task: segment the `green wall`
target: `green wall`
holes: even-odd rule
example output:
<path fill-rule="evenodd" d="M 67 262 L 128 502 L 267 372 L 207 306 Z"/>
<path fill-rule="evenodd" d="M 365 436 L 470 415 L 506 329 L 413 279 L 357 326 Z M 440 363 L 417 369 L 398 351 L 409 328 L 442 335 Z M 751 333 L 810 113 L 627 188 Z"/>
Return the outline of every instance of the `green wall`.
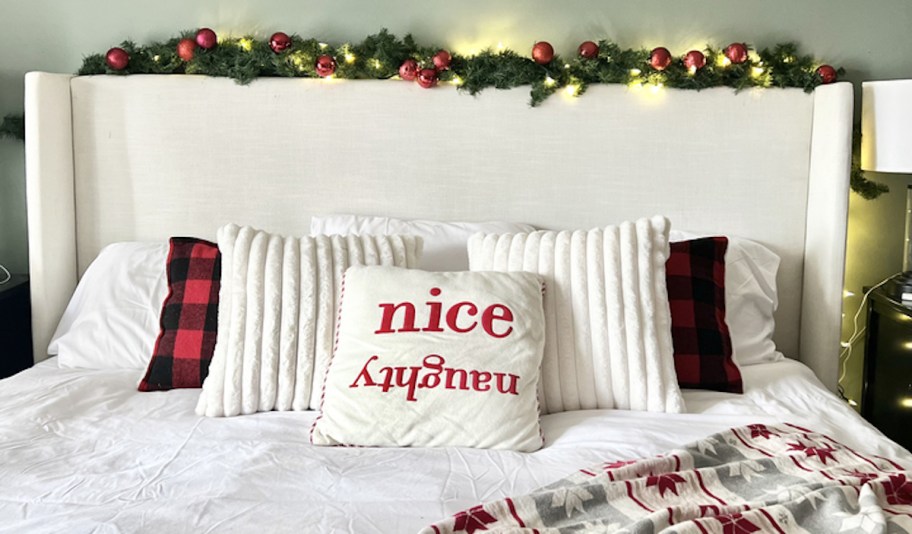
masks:
<path fill-rule="evenodd" d="M 85 54 L 102 51 L 128 37 L 140 42 L 168 37 L 183 29 L 208 26 L 223 34 L 253 32 L 265 35 L 277 30 L 316 36 L 327 41 L 356 40 L 385 26 L 398 35 L 411 32 L 422 42 L 433 42 L 461 51 L 502 43 L 523 52 L 537 40 L 550 40 L 559 53 L 571 54 L 581 40 L 608 37 L 625 46 L 666 46 L 677 54 L 708 43 L 722 45 L 738 40 L 762 46 L 788 40 L 798 41 L 805 51 L 847 68 L 849 81 L 912 77 L 912 4 L 907 0 L 788 0 L 746 1 L 596 0 L 458 1 L 279 0 L 268 2 L 163 0 L 124 2 L 93 0 L 0 0 L 0 114 L 22 110 L 22 75 L 29 70 L 75 72 Z M 907 176 L 877 175 L 894 189 L 891 194 L 872 203 L 851 197 L 847 286 L 853 293 L 901 268 L 902 230 Z M 0 262 L 15 271 L 26 271 L 27 263 L 22 148 L 16 142 L 3 139 L 0 143 Z M 851 359 L 847 389 L 856 398 L 859 357 Z M 847 299 L 848 323 L 859 301 L 858 296 Z"/>

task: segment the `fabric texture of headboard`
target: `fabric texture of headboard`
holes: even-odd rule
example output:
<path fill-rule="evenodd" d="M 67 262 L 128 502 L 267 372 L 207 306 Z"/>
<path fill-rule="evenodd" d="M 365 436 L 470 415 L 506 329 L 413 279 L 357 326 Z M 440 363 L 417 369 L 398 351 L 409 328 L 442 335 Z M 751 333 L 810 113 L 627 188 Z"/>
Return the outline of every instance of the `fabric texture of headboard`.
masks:
<path fill-rule="evenodd" d="M 311 215 L 339 212 L 448 220 L 510 220 L 552 229 L 589 228 L 654 214 L 668 215 L 674 228 L 698 232 L 722 232 L 758 240 L 781 255 L 776 340 L 780 350 L 809 364 L 828 387 L 835 389 L 838 361 L 852 119 L 852 89 L 846 82 L 822 87 L 809 94 L 793 89 L 750 90 L 736 93 L 729 89 L 644 91 L 620 86 L 593 86 L 580 98 L 553 97 L 538 108 L 528 107 L 528 90 L 487 91 L 474 98 L 447 87 L 429 91 L 396 82 L 264 79 L 242 87 L 229 80 L 192 76 L 107 76 L 83 77 L 31 72 L 26 79 L 28 201 L 36 360 L 44 359 L 49 339 L 80 274 L 105 244 L 127 240 L 163 240 L 175 234 L 211 238 L 219 225 L 232 221 L 286 234 L 306 234 Z"/>

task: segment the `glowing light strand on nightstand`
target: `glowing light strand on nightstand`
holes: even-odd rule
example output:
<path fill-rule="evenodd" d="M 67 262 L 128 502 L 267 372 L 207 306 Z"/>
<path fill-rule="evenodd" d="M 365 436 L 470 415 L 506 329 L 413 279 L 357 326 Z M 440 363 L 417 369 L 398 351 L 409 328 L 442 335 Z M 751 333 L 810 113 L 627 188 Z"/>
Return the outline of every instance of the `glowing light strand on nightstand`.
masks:
<path fill-rule="evenodd" d="M 886 283 L 899 273 L 892 274 L 864 292 L 861 302 L 853 318 L 853 330 L 848 341 L 841 343 L 843 350 L 840 354 L 841 364 L 841 371 L 837 383 L 840 393 L 842 389 L 841 383 L 847 374 L 847 367 L 848 363 L 851 358 L 854 344 L 864 335 L 866 328 L 864 328 L 859 331 L 858 326 L 858 320 L 869 296 L 872 292 Z"/>

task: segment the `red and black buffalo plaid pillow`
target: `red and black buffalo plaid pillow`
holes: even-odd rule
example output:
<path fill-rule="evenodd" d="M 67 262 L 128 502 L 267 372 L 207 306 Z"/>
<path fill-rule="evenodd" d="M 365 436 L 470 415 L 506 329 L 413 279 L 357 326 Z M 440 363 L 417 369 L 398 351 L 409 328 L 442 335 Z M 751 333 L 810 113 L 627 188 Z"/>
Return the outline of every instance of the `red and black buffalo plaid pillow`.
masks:
<path fill-rule="evenodd" d="M 170 249 L 166 267 L 169 291 L 162 308 L 160 319 L 161 328 L 146 375 L 139 385 L 139 391 L 154 391 L 181 388 L 200 388 L 207 375 L 216 342 L 221 263 L 220 255 L 216 244 L 201 239 L 176 237 L 170 239 Z"/>
<path fill-rule="evenodd" d="M 704 389 L 736 393 L 742 393 L 742 382 L 740 372 L 732 357 L 733 351 L 729 330 L 725 321 L 725 255 L 728 244 L 727 237 L 710 237 L 672 243 L 670 255 L 666 265 L 666 277 L 671 313 L 675 368 L 679 385 L 683 388 Z"/>

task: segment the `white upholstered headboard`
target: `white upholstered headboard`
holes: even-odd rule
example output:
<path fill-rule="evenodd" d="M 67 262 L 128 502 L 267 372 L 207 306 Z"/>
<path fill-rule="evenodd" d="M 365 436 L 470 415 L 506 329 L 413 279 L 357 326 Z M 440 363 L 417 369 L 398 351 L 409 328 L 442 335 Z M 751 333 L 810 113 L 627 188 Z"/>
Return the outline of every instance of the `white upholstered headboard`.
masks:
<path fill-rule="evenodd" d="M 44 360 L 48 341 L 80 275 L 104 244 L 125 240 L 163 240 L 172 235 L 213 237 L 218 225 L 231 221 L 289 234 L 306 234 L 311 215 L 340 212 L 449 220 L 512 220 L 549 228 L 587 228 L 654 214 L 666 214 L 677 229 L 728 233 L 758 240 L 782 256 L 776 341 L 783 353 L 806 362 L 831 389 L 836 386 L 843 279 L 852 115 L 852 89 L 846 82 L 820 88 L 810 95 L 796 89 L 751 90 L 737 94 L 726 88 L 700 91 L 664 90 L 657 94 L 620 86 L 593 86 L 580 98 L 553 97 L 538 108 L 529 108 L 527 88 L 504 91 L 488 90 L 475 99 L 446 86 L 431 91 L 398 82 L 263 79 L 242 87 L 229 80 L 192 76 L 106 76 L 84 77 L 31 72 L 26 79 L 28 209 L 35 357 Z"/>

